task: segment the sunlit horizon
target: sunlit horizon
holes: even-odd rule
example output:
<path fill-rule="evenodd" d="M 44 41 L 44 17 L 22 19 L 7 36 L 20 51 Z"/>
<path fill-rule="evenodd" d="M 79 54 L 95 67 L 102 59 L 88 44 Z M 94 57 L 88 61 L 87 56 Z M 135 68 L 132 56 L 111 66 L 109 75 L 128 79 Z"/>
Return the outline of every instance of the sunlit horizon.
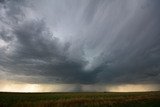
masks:
<path fill-rule="evenodd" d="M 114 85 L 94 84 L 88 85 L 90 84 L 34 84 L 11 81 L 2 81 L 4 82 L 0 82 L 0 92 L 142 92 L 155 91 L 159 91 L 160 89 L 160 85 L 156 84 L 130 84 L 118 85 Z"/>

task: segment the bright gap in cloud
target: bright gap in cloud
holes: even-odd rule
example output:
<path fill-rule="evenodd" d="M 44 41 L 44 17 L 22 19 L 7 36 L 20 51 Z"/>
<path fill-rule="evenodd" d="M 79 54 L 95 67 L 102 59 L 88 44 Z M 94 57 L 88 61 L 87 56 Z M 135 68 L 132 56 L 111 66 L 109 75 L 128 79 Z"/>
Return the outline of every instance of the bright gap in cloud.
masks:
<path fill-rule="evenodd" d="M 160 85 L 156 84 L 153 85 L 149 84 L 134 84 L 116 85 L 97 85 L 99 84 L 92 85 L 88 85 L 66 84 L 33 84 L 17 82 L 9 81 L 1 81 L 0 87 L 0 91 L 3 92 L 138 92 L 155 91 L 159 91 L 160 87 Z"/>

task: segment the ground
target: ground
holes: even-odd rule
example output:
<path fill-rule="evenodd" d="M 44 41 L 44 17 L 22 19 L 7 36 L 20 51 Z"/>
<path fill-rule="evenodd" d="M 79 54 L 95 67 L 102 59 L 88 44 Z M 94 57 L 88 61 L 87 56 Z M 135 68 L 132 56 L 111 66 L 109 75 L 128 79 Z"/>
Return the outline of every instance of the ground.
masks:
<path fill-rule="evenodd" d="M 56 93 L 13 93 L 1 92 L 0 95 L 0 107 L 160 107 L 160 92 L 138 92 L 126 93 L 106 92 L 84 92 Z"/>

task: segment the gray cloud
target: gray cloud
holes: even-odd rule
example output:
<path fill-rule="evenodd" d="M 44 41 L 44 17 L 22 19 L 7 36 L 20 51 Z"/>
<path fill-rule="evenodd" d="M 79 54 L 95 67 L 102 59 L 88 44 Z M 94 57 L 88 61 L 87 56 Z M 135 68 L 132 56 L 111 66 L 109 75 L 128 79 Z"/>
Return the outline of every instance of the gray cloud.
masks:
<path fill-rule="evenodd" d="M 125 0 L 120 1 L 116 0 L 108 1 L 110 0 L 87 0 L 75 1 L 71 0 L 67 1 L 49 0 L 38 0 L 30 1 L 22 0 L 20 3 L 18 0 L 14 1 L 8 0 L 1 0 L 0 5 L 0 72 L 12 73 L 13 77 L 7 77 L 5 78 L 21 81 L 37 83 L 37 82 L 44 83 L 73 83 L 77 84 L 110 83 L 116 84 L 139 83 L 160 83 L 160 42 L 159 44 L 160 36 L 160 22 L 159 1 L 157 0 L 140 0 L 142 1 L 134 0 L 129 1 Z M 82 90 L 79 85 L 74 90 Z M 25 76 L 28 77 L 36 79 L 25 79 Z M 22 76 L 23 78 L 17 78 L 17 75 Z"/>

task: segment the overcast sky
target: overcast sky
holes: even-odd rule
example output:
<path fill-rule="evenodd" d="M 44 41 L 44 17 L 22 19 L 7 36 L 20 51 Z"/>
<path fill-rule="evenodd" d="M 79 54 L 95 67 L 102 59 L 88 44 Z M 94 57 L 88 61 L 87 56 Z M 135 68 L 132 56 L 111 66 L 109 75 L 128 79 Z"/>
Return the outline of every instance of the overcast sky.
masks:
<path fill-rule="evenodd" d="M 149 84 L 151 85 L 160 84 L 160 5 L 160 0 L 0 0 L 0 79 L 1 87 L 5 87 L 6 81 L 12 81 L 21 82 L 27 84 L 53 84 L 65 86 L 67 84 L 72 84 L 71 89 L 71 91 L 84 91 L 86 90 L 101 91 L 104 86 L 108 84 L 116 86 L 116 85 L 135 84 Z M 156 85 L 156 89 L 160 90 L 160 87 Z M 84 85 L 89 88 L 84 88 L 82 85 Z M 96 88 L 95 84 L 98 85 Z"/>

